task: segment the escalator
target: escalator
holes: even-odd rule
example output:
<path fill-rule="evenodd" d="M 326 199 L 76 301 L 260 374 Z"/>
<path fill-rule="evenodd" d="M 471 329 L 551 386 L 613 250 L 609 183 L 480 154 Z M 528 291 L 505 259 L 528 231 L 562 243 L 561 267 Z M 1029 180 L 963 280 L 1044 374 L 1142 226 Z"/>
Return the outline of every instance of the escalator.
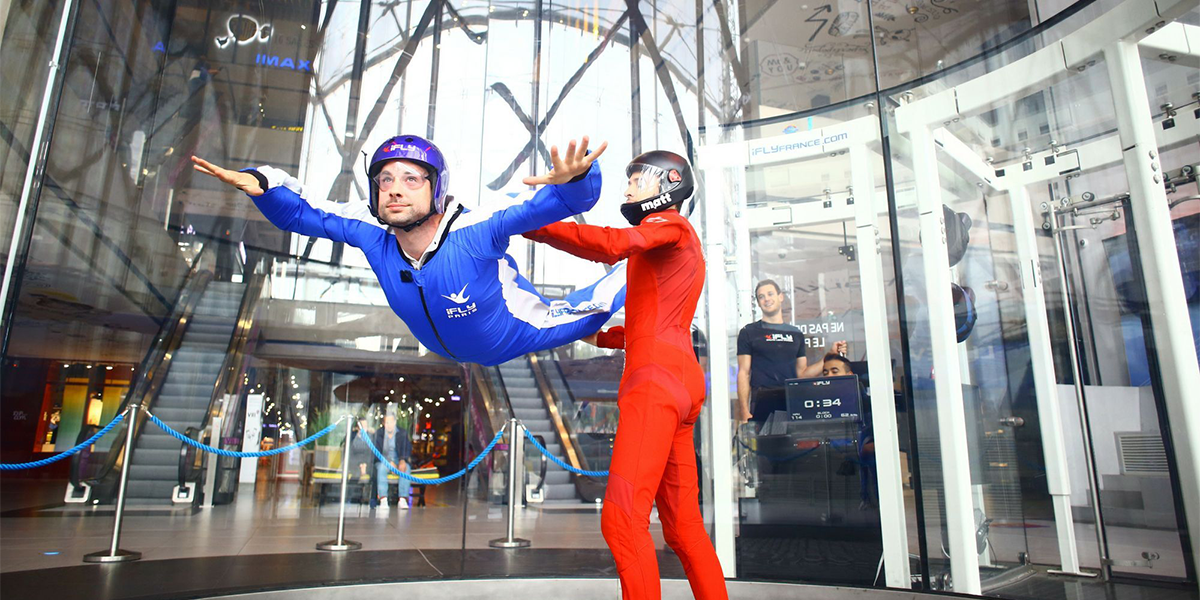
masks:
<path fill-rule="evenodd" d="M 547 450 L 559 457 L 564 457 L 562 439 L 554 425 L 547 400 L 539 386 L 529 358 L 520 357 L 499 366 L 501 377 L 515 416 L 519 419 L 532 434 L 545 440 Z M 578 501 L 579 497 L 571 474 L 553 462 L 546 466 L 546 475 L 542 484 L 544 500 L 549 502 L 560 501 Z"/>
<path fill-rule="evenodd" d="M 595 386 L 593 381 L 576 381 L 571 385 L 553 351 L 544 351 L 516 359 L 489 369 L 483 375 L 497 387 L 496 394 L 504 399 L 512 413 L 549 452 L 575 468 L 585 470 L 604 470 L 608 468 L 615 431 L 616 391 L 620 374 L 619 365 L 614 372 L 590 373 L 603 379 L 603 386 L 609 389 L 612 397 L 606 402 L 590 402 L 591 398 L 576 398 L 575 388 L 587 389 Z M 529 467 L 530 478 L 527 497 L 544 505 L 594 503 L 604 496 L 606 479 L 575 475 L 550 461 L 542 467 Z M 609 416 L 599 428 L 594 417 L 597 412 Z M 529 445 L 526 456 L 537 462 L 536 451 Z"/>
<path fill-rule="evenodd" d="M 187 327 L 180 346 L 174 354 L 166 379 L 151 407 L 154 414 L 173 428 L 182 431 L 199 426 L 204 422 L 218 377 L 235 329 L 246 284 L 214 281 L 207 285 Z M 152 427 L 142 432 L 135 441 L 127 492 L 128 502 L 135 505 L 172 504 L 173 490 L 178 483 L 180 442 L 157 427 Z"/>
<path fill-rule="evenodd" d="M 214 416 L 223 415 L 225 425 L 236 424 L 240 406 L 224 407 L 223 402 L 235 385 L 234 375 L 244 367 L 249 329 L 266 279 L 259 268 L 243 283 L 213 281 L 209 257 L 198 254 L 173 305 L 173 309 L 146 354 L 119 411 L 135 403 L 144 406 L 172 428 L 202 442 L 221 447 L 223 436 L 212 427 Z M 117 485 L 122 468 L 126 426 L 134 426 L 133 447 L 127 489 L 127 501 L 134 506 L 167 506 L 200 501 L 196 483 L 201 477 L 205 458 L 153 425 L 141 413 L 114 432 L 113 442 L 106 455 L 93 455 L 92 464 L 80 454 L 72 458 L 70 481 L 65 499 L 67 503 L 108 504 L 116 499 Z"/>

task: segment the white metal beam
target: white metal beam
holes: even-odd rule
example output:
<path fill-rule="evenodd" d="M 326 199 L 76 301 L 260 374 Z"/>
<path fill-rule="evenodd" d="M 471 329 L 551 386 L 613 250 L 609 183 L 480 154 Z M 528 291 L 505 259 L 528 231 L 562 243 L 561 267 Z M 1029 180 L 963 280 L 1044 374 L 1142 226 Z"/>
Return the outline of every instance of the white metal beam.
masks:
<path fill-rule="evenodd" d="M 889 587 L 911 590 L 907 529 L 895 408 L 883 267 L 881 257 L 882 247 L 875 204 L 876 190 L 872 164 L 878 155 L 869 151 L 865 144 L 856 144 L 850 148 L 851 174 L 854 187 L 858 192 L 854 206 L 864 327 L 870 389 L 882 542 L 886 582 Z"/>
<path fill-rule="evenodd" d="M 1200 385 L 1200 367 L 1191 330 L 1186 325 L 1190 320 L 1174 232 L 1164 186 L 1152 119 L 1137 44 L 1127 41 L 1118 41 L 1106 47 L 1104 52 L 1112 87 L 1126 174 L 1130 189 L 1130 205 L 1143 273 L 1155 345 L 1187 524 L 1195 547 L 1200 531 L 1200 466 L 1197 459 L 1197 446 L 1200 442 L 1200 403 L 1195 401 Z M 1194 567 L 1200 573 L 1200 553 L 1193 552 Z"/>
<path fill-rule="evenodd" d="M 1165 60 L 1194 68 L 1200 63 L 1200 31 L 1200 27 L 1193 25 L 1176 22 L 1168 24 L 1139 42 L 1138 46 L 1141 53 L 1145 58 L 1157 60 Z"/>
<path fill-rule="evenodd" d="M 976 552 L 975 529 L 961 373 L 954 320 L 950 315 L 954 314 L 946 233 L 935 143 L 929 128 L 922 126 L 910 132 L 919 217 L 929 331 L 933 358 L 939 441 L 941 452 L 947 532 L 954 592 L 979 595 L 981 591 L 978 556 Z"/>
<path fill-rule="evenodd" d="M 1065 175 L 1079 171 L 1101 169 L 1123 161 L 1122 145 L 1119 136 L 1115 134 L 1088 142 L 1082 145 L 1066 149 L 1040 151 L 1030 154 L 1031 169 L 1025 170 L 1022 159 L 995 166 L 995 184 L 999 190 L 1012 190 L 1047 181 L 1060 179 Z M 1174 120 L 1174 127 L 1167 129 L 1155 129 L 1155 135 L 1159 149 L 1169 149 L 1188 144 L 1195 144 L 1200 137 L 1200 121 L 1193 110 L 1180 110 Z M 1055 157 L 1054 165 L 1046 165 L 1046 157 Z M 959 160 L 959 155 L 948 153 L 954 160 Z"/>
<path fill-rule="evenodd" d="M 1013 62 L 956 86 L 907 103 L 896 109 L 897 130 L 902 134 L 924 125 L 948 124 L 956 117 L 970 116 L 1026 96 L 1037 90 L 1046 88 L 1075 70 L 1084 70 L 1093 63 L 1112 40 L 1119 39 L 1135 42 L 1150 35 L 1194 7 L 1193 0 L 1127 0 L 1059 40 Z"/>
<path fill-rule="evenodd" d="M 994 167 L 973 152 L 967 144 L 963 142 L 956 136 L 945 128 L 938 128 L 933 131 L 933 139 L 943 151 L 983 183 L 994 189 L 997 187 Z"/>
<path fill-rule="evenodd" d="M 1024 187 L 1009 189 L 1009 196 L 1021 281 L 1040 431 L 1049 492 L 1052 498 L 1062 572 L 1081 575 L 1070 502 L 1070 489 L 1063 426 L 1057 394 L 1057 384 L 1036 235 L 1028 193 Z"/>
<path fill-rule="evenodd" d="M 711 429 L 710 427 L 711 466 L 713 489 L 714 546 L 726 577 L 736 577 L 735 527 L 736 517 L 731 496 L 734 489 L 733 471 L 730 457 L 732 452 L 730 384 L 728 367 L 731 363 L 727 315 L 728 310 L 725 235 L 726 196 L 719 193 L 705 193 L 705 255 L 707 275 L 708 323 Z M 729 169 L 712 169 L 706 173 L 706 181 L 712 190 L 724 190 L 730 187 L 722 183 Z"/>

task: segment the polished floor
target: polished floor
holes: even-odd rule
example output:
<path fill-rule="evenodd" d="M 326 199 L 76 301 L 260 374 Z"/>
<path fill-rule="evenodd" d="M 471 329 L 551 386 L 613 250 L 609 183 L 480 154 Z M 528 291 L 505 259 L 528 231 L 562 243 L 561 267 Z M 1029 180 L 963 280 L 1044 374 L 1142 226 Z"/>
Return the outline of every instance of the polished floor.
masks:
<path fill-rule="evenodd" d="M 232 505 L 202 510 L 131 507 L 124 520 L 120 547 L 142 552 L 146 561 L 182 558 L 316 552 L 315 545 L 336 536 L 338 506 L 332 502 L 319 507 L 297 492 L 296 486 L 284 484 L 269 495 L 244 494 Z M 432 489 L 424 508 L 380 510 L 354 504 L 347 509 L 346 538 L 361 542 L 364 550 L 397 550 L 486 549 L 490 540 L 505 536 L 505 508 L 478 500 L 468 501 L 465 513 L 457 497 Z M 62 507 L 59 488 L 42 491 L 42 503 L 7 509 L 0 514 L 0 572 L 6 572 L 80 565 L 86 553 L 108 548 L 111 538 L 113 519 L 111 507 Z M 534 548 L 572 548 L 605 549 L 599 530 L 600 512 L 595 506 L 536 507 L 517 511 L 516 536 L 535 541 Z M 653 518 L 651 528 L 658 547 L 664 547 L 660 524 Z"/>
<path fill-rule="evenodd" d="M 61 485 L 6 481 L 0 488 L 0 598 L 25 598 L 34 592 L 54 598 L 187 598 L 318 585 L 519 577 L 615 578 L 614 566 L 599 532 L 599 510 L 584 504 L 534 506 L 517 512 L 516 535 L 534 541 L 531 549 L 505 552 L 488 548 L 488 541 L 505 535 L 505 508 L 472 498 L 464 508 L 457 491 L 433 489 L 424 508 L 376 510 L 354 504 L 347 511 L 346 536 L 363 544 L 363 551 L 335 555 L 317 551 L 314 544 L 335 537 L 338 511 L 336 503 L 318 506 L 289 482 L 268 491 L 245 489 L 235 504 L 203 510 L 133 507 L 127 514 L 120 547 L 144 553 L 142 562 L 109 566 L 83 565 L 82 555 L 108 547 L 113 520 L 111 507 L 62 506 Z M 819 544 L 783 537 L 739 541 L 739 579 L 787 581 L 872 586 L 878 568 L 878 543 L 868 540 Z M 1048 576 L 1030 571 L 1030 576 L 987 588 L 988 595 L 1021 600 L 1200 600 L 1194 589 L 1122 584 L 1103 585 L 1091 580 Z M 1030 522 L 1021 528 L 992 528 L 992 560 L 1015 563 L 1018 551 L 1057 558 L 1052 526 Z M 1128 552 L 1162 543 L 1162 531 L 1124 531 L 1114 540 Z M 663 542 L 657 519 L 651 522 L 664 577 L 682 578 L 682 567 Z M 1087 547 L 1092 528 L 1080 523 L 1077 535 L 1085 565 L 1095 551 Z M 1166 574 L 1184 567 L 1163 561 L 1155 569 Z M 915 528 L 910 526 L 910 541 L 916 541 Z"/>

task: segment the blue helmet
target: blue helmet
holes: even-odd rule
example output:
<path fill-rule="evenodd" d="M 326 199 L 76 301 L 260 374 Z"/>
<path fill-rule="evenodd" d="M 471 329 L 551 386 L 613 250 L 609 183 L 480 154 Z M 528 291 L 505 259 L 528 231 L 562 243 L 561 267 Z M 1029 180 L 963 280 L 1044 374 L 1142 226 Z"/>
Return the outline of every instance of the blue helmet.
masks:
<path fill-rule="evenodd" d="M 372 179 L 380 172 L 385 163 L 396 160 L 410 160 L 423 166 L 429 173 L 433 191 L 430 214 L 401 229 L 410 230 L 420 225 L 434 213 L 444 213 L 446 205 L 449 177 L 448 168 L 444 155 L 436 145 L 422 137 L 410 135 L 400 135 L 388 139 L 375 151 L 367 168 L 370 213 L 378 219 L 378 190 Z"/>

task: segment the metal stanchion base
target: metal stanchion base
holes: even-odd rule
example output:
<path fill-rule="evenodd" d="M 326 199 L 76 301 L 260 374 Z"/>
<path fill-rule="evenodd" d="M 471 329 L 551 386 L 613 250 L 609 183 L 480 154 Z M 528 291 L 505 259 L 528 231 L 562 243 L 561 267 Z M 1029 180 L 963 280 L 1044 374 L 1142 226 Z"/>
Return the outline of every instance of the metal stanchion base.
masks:
<path fill-rule="evenodd" d="M 362 548 L 362 544 L 359 542 L 348 540 L 343 540 L 340 542 L 335 539 L 316 544 L 316 549 L 326 551 L 332 551 L 336 552 L 357 550 Z"/>
<path fill-rule="evenodd" d="M 511 541 L 506 538 L 501 538 L 489 541 L 489 546 L 494 548 L 509 549 L 530 547 L 531 541 L 519 538 L 513 538 Z"/>
<path fill-rule="evenodd" d="M 118 549 L 114 555 L 107 550 L 90 553 L 83 557 L 83 561 L 87 563 L 116 563 L 136 561 L 142 558 L 141 552 Z"/>

